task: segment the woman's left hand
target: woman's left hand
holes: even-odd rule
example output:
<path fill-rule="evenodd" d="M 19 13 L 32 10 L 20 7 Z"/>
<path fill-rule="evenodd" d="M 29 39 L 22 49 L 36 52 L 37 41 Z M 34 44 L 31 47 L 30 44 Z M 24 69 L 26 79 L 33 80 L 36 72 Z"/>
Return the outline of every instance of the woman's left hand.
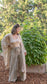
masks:
<path fill-rule="evenodd" d="M 25 57 L 27 55 L 26 51 L 25 53 L 24 51 Z"/>

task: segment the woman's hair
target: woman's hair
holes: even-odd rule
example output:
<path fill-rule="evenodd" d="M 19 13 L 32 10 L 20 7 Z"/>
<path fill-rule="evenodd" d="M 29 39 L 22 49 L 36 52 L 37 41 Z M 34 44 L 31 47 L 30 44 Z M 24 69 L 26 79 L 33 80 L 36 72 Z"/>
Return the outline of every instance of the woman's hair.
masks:
<path fill-rule="evenodd" d="M 12 29 L 11 32 L 13 34 L 17 33 L 16 32 L 16 29 L 21 26 L 19 24 L 15 24 Z M 18 33 L 18 35 L 19 35 L 19 34 Z"/>

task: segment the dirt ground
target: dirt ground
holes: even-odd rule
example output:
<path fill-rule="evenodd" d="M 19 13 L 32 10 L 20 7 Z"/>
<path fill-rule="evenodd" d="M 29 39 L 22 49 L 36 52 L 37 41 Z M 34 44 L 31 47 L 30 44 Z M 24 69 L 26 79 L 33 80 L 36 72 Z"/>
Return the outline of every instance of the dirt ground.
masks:
<path fill-rule="evenodd" d="M 4 61 L 2 56 L 0 56 L 0 84 L 43 84 L 47 84 L 47 73 L 40 74 L 38 73 L 27 73 L 27 78 L 24 82 L 20 81 L 20 77 L 18 77 L 17 81 L 15 83 L 11 82 L 9 83 L 8 80 L 9 74 L 9 70 L 7 70 L 5 71 Z"/>

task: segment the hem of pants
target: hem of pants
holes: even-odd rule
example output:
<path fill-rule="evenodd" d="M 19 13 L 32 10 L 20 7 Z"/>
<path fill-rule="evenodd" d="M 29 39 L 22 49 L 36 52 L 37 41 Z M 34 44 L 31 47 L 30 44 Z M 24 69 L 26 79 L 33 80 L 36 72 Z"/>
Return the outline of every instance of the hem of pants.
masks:
<path fill-rule="evenodd" d="M 17 78 L 15 79 L 10 80 L 12 79 L 8 79 L 8 82 L 16 82 Z"/>
<path fill-rule="evenodd" d="M 26 79 L 26 73 L 25 72 L 21 72 L 20 75 L 20 77 L 21 81 L 25 81 Z"/>

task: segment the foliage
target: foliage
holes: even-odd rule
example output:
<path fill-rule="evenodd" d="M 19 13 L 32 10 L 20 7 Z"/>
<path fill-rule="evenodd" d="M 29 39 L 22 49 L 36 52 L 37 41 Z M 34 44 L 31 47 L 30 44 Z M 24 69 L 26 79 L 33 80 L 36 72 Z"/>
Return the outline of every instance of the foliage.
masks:
<path fill-rule="evenodd" d="M 23 42 L 25 47 L 27 51 L 26 59 L 26 63 L 30 66 L 32 64 L 36 65 L 37 64 L 43 64 L 47 61 L 46 57 L 47 55 L 46 44 L 45 40 L 40 33 L 37 28 L 30 28 L 32 29 L 27 29 L 23 30 L 22 35 Z"/>
<path fill-rule="evenodd" d="M 46 27 L 47 27 L 46 23 L 47 24 L 46 16 L 47 17 L 47 3 L 46 3 L 47 2 L 46 0 L 39 0 L 37 1 L 37 0 L 34 0 L 34 1 L 33 0 L 6 0 L 4 1 L 4 0 L 0 1 L 0 3 L 1 3 L 2 7 L 0 8 L 1 11 L 0 11 L 0 18 L 1 18 L 0 23 L 1 26 L 0 26 L 0 32 L 2 33 L 3 32 L 6 30 L 6 33 L 8 29 L 9 29 L 10 32 L 10 27 L 12 27 L 12 25 L 16 24 L 16 23 L 19 23 L 20 25 L 23 25 L 23 22 L 28 19 L 29 21 L 31 21 L 32 24 L 32 26 L 34 25 L 34 21 L 36 21 L 37 24 L 38 24 L 39 31 L 42 33 L 42 35 L 44 35 L 45 38 L 47 43 L 47 30 Z M 10 6 L 11 5 L 11 6 Z M 27 24 L 28 25 L 28 24 Z M 43 33 L 42 32 L 43 32 Z"/>

